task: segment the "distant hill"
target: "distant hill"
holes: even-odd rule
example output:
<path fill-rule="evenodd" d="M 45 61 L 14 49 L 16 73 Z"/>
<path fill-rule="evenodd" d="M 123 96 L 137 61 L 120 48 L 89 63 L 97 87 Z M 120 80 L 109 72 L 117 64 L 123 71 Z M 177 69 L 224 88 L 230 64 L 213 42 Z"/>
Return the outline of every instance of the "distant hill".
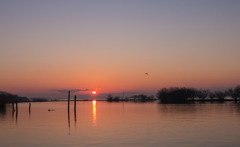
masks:
<path fill-rule="evenodd" d="M 6 92 L 0 91 L 0 95 L 3 94 L 7 96 L 7 95 L 11 95 L 11 94 Z"/>
<path fill-rule="evenodd" d="M 6 99 L 6 103 L 10 103 L 18 101 L 19 102 L 27 102 L 30 100 L 26 97 L 19 97 L 18 95 L 14 95 L 10 93 L 2 91 L 0 91 L 0 98 L 3 99 L 3 98 Z"/>

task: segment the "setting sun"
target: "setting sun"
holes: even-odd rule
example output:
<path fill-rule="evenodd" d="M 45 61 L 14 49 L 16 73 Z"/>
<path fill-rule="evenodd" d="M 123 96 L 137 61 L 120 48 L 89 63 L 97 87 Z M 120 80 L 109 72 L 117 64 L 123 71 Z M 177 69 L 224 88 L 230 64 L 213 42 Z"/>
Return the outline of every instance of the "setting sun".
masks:
<path fill-rule="evenodd" d="M 92 91 L 92 94 L 96 94 L 96 91 Z"/>

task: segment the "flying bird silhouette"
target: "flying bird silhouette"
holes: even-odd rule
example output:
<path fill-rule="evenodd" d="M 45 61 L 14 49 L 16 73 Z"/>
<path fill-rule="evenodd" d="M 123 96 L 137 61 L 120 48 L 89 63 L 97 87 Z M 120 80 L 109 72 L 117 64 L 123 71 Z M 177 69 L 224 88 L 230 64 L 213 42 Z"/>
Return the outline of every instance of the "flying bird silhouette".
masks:
<path fill-rule="evenodd" d="M 144 73 L 147 75 L 148 75 L 148 73 Z"/>

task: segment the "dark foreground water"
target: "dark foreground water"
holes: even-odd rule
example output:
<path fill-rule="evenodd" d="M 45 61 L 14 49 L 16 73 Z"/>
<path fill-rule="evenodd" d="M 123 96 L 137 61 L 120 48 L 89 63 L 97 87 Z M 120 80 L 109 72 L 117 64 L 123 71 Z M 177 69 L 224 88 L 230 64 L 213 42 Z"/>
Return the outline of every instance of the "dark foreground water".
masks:
<path fill-rule="evenodd" d="M 218 103 L 192 104 L 169 104 L 147 103 L 136 103 L 128 102 L 110 103 L 102 101 L 98 101 L 94 103 L 90 101 L 78 101 L 77 106 L 76 115 L 75 115 L 72 101 L 70 108 L 70 115 L 68 118 L 67 102 L 46 102 L 32 103 L 31 113 L 29 113 L 28 107 L 28 103 L 18 103 L 18 113 L 12 113 L 12 109 L 11 105 L 7 106 L 5 110 L 0 110 L 0 147 L 11 147 L 16 146 L 20 147 L 33 146 L 54 146 L 58 147 L 65 146 L 101 146 L 105 147 L 126 146 L 155 146 L 172 147 L 176 146 L 199 147 L 212 147 L 216 146 L 221 147 L 240 147 L 240 104 L 232 102 Z M 53 109 L 56 111 L 48 111 L 48 109 Z"/>

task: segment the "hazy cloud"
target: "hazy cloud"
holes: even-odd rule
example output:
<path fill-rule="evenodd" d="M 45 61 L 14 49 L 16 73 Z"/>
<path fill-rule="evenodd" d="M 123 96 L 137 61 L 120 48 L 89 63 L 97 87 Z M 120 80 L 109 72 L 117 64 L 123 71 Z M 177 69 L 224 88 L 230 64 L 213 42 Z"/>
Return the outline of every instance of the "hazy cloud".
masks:
<path fill-rule="evenodd" d="M 94 89 L 50 89 L 50 91 L 56 91 L 62 93 L 67 93 L 69 90 L 72 94 L 73 93 L 81 91 L 89 91 Z"/>

